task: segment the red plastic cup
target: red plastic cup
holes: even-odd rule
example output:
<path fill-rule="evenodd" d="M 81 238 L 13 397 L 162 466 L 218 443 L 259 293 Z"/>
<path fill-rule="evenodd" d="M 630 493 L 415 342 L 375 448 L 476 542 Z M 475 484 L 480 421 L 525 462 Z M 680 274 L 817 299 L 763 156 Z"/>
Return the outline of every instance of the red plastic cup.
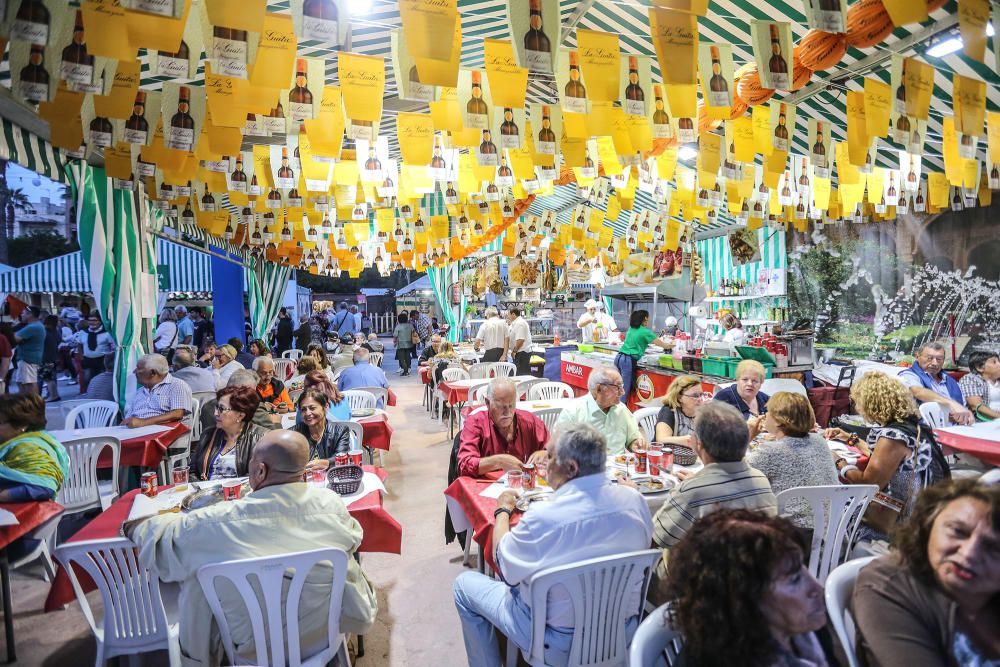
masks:
<path fill-rule="evenodd" d="M 353 451 L 348 454 L 350 463 L 358 466 L 362 465 L 363 452 L 359 451 Z"/>
<path fill-rule="evenodd" d="M 222 485 L 224 501 L 229 501 L 239 499 L 241 495 L 242 482 L 238 480 L 227 480 Z"/>

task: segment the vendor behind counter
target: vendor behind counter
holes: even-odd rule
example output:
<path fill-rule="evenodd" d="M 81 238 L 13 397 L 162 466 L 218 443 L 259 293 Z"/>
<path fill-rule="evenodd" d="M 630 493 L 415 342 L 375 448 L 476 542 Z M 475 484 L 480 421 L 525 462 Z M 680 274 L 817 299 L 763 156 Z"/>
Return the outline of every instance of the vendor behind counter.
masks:
<path fill-rule="evenodd" d="M 636 310 L 631 313 L 629 321 L 629 329 L 626 334 L 624 342 L 615 358 L 614 364 L 622 376 L 624 389 L 621 401 L 626 404 L 633 389 L 638 362 L 645 353 L 647 347 L 651 344 L 656 345 L 666 350 L 670 348 L 673 344 L 658 338 L 654 332 L 648 328 L 649 320 L 649 313 L 645 310 Z"/>

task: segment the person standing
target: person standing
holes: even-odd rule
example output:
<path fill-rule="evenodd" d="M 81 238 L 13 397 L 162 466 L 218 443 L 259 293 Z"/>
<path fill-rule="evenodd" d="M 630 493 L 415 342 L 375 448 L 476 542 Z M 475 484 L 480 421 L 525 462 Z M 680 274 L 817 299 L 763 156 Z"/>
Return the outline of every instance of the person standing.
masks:
<path fill-rule="evenodd" d="M 411 360 L 415 347 L 415 340 L 417 336 L 412 324 L 410 323 L 408 314 L 404 311 L 397 316 L 397 324 L 393 332 L 393 338 L 396 351 L 396 358 L 400 367 L 400 374 L 404 376 L 409 375 Z"/>
<path fill-rule="evenodd" d="M 634 384 L 637 363 L 645 353 L 648 346 L 653 344 L 665 349 L 668 347 L 668 343 L 659 338 L 648 328 L 649 320 L 649 313 L 645 310 L 636 310 L 630 315 L 629 322 L 630 328 L 626 334 L 624 342 L 616 356 L 614 363 L 621 375 L 624 385 L 624 392 L 621 398 L 622 403 L 627 403 Z"/>
<path fill-rule="evenodd" d="M 82 363 L 85 382 L 89 383 L 91 378 L 104 371 L 104 356 L 115 352 L 114 339 L 104 330 L 100 315 L 96 312 L 91 312 L 87 319 L 87 326 L 84 330 L 77 333 L 77 341 L 82 354 Z M 86 391 L 86 383 L 81 387 Z"/>
<path fill-rule="evenodd" d="M 520 308 L 510 308 L 508 312 L 509 328 L 509 349 L 511 357 L 516 366 L 516 375 L 528 375 L 530 371 L 530 356 L 533 343 L 529 324 L 521 315 Z"/>
<path fill-rule="evenodd" d="M 581 342 L 585 343 L 598 342 L 608 342 L 610 333 L 617 329 L 615 322 L 609 315 L 600 311 L 598 302 L 592 299 L 585 302 L 586 312 L 578 319 L 577 327 L 581 329 Z"/>
<path fill-rule="evenodd" d="M 187 309 L 184 305 L 179 305 L 174 308 L 175 317 L 178 332 L 177 339 L 177 344 L 191 345 L 194 339 L 194 324 L 188 316 Z"/>
<path fill-rule="evenodd" d="M 481 346 L 484 350 L 481 362 L 499 362 L 504 356 L 507 342 L 508 326 L 499 316 L 497 309 L 491 306 L 485 310 L 486 320 L 481 325 L 475 338 L 474 345 L 475 351 L 479 353 Z"/>
<path fill-rule="evenodd" d="M 312 339 L 312 324 L 309 318 L 303 317 L 300 321 L 298 328 L 294 331 L 295 343 L 295 348 L 305 353 Z"/>
<path fill-rule="evenodd" d="M 365 339 L 367 339 L 371 333 L 373 325 L 371 317 L 367 310 L 361 313 L 361 321 L 360 330 Z"/>
<path fill-rule="evenodd" d="M 276 356 L 280 358 L 284 352 L 290 349 L 292 345 L 293 331 L 292 321 L 287 311 L 283 306 L 279 311 L 276 332 Z"/>
<path fill-rule="evenodd" d="M 425 315 L 418 310 L 415 309 L 410 311 L 409 318 L 412 325 L 420 340 L 420 346 L 426 346 L 428 341 L 432 335 L 428 320 Z"/>
<path fill-rule="evenodd" d="M 57 366 L 59 358 L 59 345 L 62 336 L 59 326 L 58 316 L 53 315 L 47 315 L 44 321 L 45 334 L 42 363 L 39 368 L 39 383 L 45 383 L 48 388 L 48 402 L 61 401 L 57 380 Z"/>
<path fill-rule="evenodd" d="M 40 308 L 29 306 L 22 311 L 20 318 L 23 326 L 15 332 L 15 339 L 17 343 L 17 365 L 14 380 L 18 385 L 20 393 L 27 393 L 40 394 L 38 382 L 38 371 L 43 361 L 44 345 L 46 334 L 45 329 L 39 320 Z"/>
<path fill-rule="evenodd" d="M 201 349 L 207 337 L 214 338 L 214 325 L 204 314 L 200 307 L 192 307 L 189 311 L 189 316 L 192 321 L 194 333 L 193 334 L 193 344 L 196 349 Z"/>
<path fill-rule="evenodd" d="M 338 313 L 334 316 L 330 326 L 332 331 L 336 332 L 341 337 L 346 333 L 354 333 L 356 330 L 355 326 L 356 322 L 352 314 L 348 309 L 346 302 L 340 302 Z"/>
<path fill-rule="evenodd" d="M 178 344 L 180 337 L 180 331 L 176 319 L 175 311 L 169 307 L 163 309 L 160 315 L 159 321 L 154 334 L 153 347 L 155 352 L 164 356 L 170 361 L 172 357 L 172 353 Z"/>

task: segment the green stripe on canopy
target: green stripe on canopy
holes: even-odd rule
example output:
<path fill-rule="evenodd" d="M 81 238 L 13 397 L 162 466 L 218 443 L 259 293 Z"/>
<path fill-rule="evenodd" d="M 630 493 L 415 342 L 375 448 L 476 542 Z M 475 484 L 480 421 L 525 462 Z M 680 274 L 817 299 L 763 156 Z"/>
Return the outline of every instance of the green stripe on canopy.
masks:
<path fill-rule="evenodd" d="M 291 273 L 290 267 L 263 260 L 255 260 L 256 266 L 245 268 L 246 280 L 253 338 L 268 341 L 271 328 L 275 321 L 282 304 Z"/>

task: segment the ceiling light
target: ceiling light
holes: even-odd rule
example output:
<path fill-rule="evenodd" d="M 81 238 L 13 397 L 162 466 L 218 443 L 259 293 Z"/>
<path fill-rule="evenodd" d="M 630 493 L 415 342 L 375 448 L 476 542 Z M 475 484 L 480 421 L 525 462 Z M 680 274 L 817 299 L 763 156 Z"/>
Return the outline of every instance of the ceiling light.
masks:
<path fill-rule="evenodd" d="M 677 155 L 678 159 L 687 161 L 696 159 L 698 155 L 698 150 L 690 146 L 683 146 L 678 150 Z"/>
<path fill-rule="evenodd" d="M 963 42 L 961 37 L 954 37 L 938 43 L 933 46 L 926 51 L 926 55 L 933 57 L 940 58 L 956 52 L 963 48 Z M 986 34 L 990 37 L 994 36 L 995 31 L 991 23 L 987 23 Z"/>

